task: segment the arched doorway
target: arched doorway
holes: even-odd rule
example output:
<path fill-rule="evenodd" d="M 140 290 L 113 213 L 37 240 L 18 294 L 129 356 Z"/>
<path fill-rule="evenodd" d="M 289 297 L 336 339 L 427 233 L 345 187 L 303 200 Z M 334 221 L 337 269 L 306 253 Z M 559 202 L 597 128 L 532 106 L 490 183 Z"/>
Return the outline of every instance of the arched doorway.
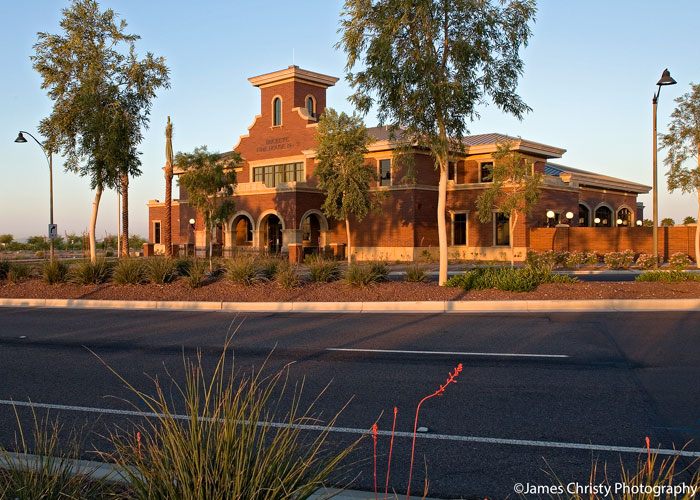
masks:
<path fill-rule="evenodd" d="M 612 211 L 608 206 L 602 205 L 596 209 L 595 214 L 594 225 L 597 227 L 613 227 L 612 215 Z"/>
<path fill-rule="evenodd" d="M 623 227 L 632 227 L 632 213 L 627 207 L 623 207 L 618 210 L 617 215 L 617 225 Z"/>
<path fill-rule="evenodd" d="M 272 214 L 268 214 L 263 220 L 262 227 L 265 240 L 264 247 L 270 253 L 280 253 L 283 245 L 283 226 L 279 216 Z"/>
<path fill-rule="evenodd" d="M 301 224 L 302 238 L 302 243 L 304 255 L 318 253 L 320 246 L 321 226 L 321 222 L 318 215 L 313 212 L 305 217 Z"/>
<path fill-rule="evenodd" d="M 232 223 L 233 240 L 234 246 L 252 246 L 253 242 L 253 222 L 245 215 L 240 215 L 235 217 Z"/>
<path fill-rule="evenodd" d="M 590 212 L 589 208 L 585 205 L 580 203 L 579 206 L 579 227 L 586 227 L 590 226 Z"/>

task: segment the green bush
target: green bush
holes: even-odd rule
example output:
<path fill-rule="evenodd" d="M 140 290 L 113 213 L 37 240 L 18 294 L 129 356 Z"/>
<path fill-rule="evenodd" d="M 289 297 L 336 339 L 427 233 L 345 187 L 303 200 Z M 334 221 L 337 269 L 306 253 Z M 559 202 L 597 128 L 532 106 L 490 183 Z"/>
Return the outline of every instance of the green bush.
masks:
<path fill-rule="evenodd" d="M 145 268 L 144 262 L 138 258 L 123 258 L 117 263 L 112 276 L 112 280 L 119 285 L 134 284 L 141 284 L 146 281 Z"/>
<path fill-rule="evenodd" d="M 259 266 L 254 258 L 250 257 L 239 257 L 227 261 L 225 265 L 225 278 L 235 284 L 250 286 L 258 283 L 264 279 L 261 275 Z"/>
<path fill-rule="evenodd" d="M 371 272 L 377 277 L 377 281 L 380 282 L 387 281 L 389 274 L 389 268 L 386 262 L 382 261 L 370 261 L 369 265 Z"/>
<path fill-rule="evenodd" d="M 185 256 L 186 257 L 181 257 L 175 260 L 175 263 L 174 263 L 177 274 L 182 277 L 188 276 L 189 268 L 193 261 L 190 258 Z"/>
<path fill-rule="evenodd" d="M 90 260 L 81 262 L 72 267 L 68 275 L 68 280 L 72 283 L 84 285 L 91 284 L 99 284 L 107 282 L 110 279 L 112 271 L 111 265 L 106 262 L 104 258 L 97 258 L 94 264 Z"/>
<path fill-rule="evenodd" d="M 631 250 L 626 250 L 622 252 L 611 252 L 604 255 L 604 261 L 606 265 L 609 269 L 628 269 L 634 262 L 634 252 Z"/>
<path fill-rule="evenodd" d="M 8 261 L 6 260 L 0 260 L 0 280 L 5 279 L 9 270 L 10 265 Z"/>
<path fill-rule="evenodd" d="M 184 360 L 185 381 L 153 379 L 154 387 L 148 392 L 139 389 L 112 370 L 132 392 L 145 416 L 134 423 L 134 429 L 128 432 L 114 432 L 108 437 L 115 451 L 109 455 L 122 471 L 130 492 L 135 499 L 213 499 L 246 500 L 252 499 L 305 500 L 329 481 L 345 483 L 348 478 L 349 468 L 346 461 L 358 442 L 334 452 L 329 441 L 329 432 L 337 422 L 338 414 L 323 423 L 313 403 L 309 407 L 302 404 L 301 389 L 290 389 L 288 367 L 270 376 L 257 369 L 247 373 L 232 369 L 227 362 L 228 343 L 214 370 L 203 366 L 201 357 L 196 361 Z M 301 424 L 314 424 L 314 433 L 307 432 Z M 278 400 L 283 399 L 291 401 L 284 411 Z"/>
<path fill-rule="evenodd" d="M 11 262 L 9 266 L 6 277 L 7 281 L 14 284 L 18 283 L 24 279 L 30 278 L 31 273 L 31 269 L 29 265 L 25 263 L 15 262 Z"/>
<path fill-rule="evenodd" d="M 62 283 L 66 281 L 69 270 L 69 267 L 66 263 L 56 260 L 52 262 L 49 261 L 43 264 L 42 269 L 42 277 L 44 281 L 49 284 L 53 284 Z"/>
<path fill-rule="evenodd" d="M 277 273 L 280 266 L 284 261 L 278 258 L 272 257 L 266 257 L 268 258 L 260 259 L 257 263 L 258 270 L 260 277 L 264 280 L 273 280 Z"/>
<path fill-rule="evenodd" d="M 687 267 L 691 265 L 691 261 L 687 254 L 682 252 L 679 252 L 672 255 L 669 260 L 670 267 L 674 270 L 681 271 Z"/>
<path fill-rule="evenodd" d="M 190 288 L 194 289 L 202 287 L 207 276 L 208 266 L 207 261 L 199 260 L 191 261 L 187 268 L 187 274 L 185 277 L 186 282 Z"/>
<path fill-rule="evenodd" d="M 652 282 L 659 281 L 667 283 L 674 283 L 688 281 L 700 281 L 700 275 L 696 273 L 692 273 L 676 270 L 668 271 L 653 270 L 649 271 L 646 271 L 637 276 L 634 280 L 641 282 Z"/>
<path fill-rule="evenodd" d="M 146 260 L 145 273 L 148 280 L 149 281 L 154 284 L 163 285 L 174 281 L 177 277 L 175 262 L 172 258 L 164 257 L 153 257 Z"/>
<path fill-rule="evenodd" d="M 424 282 L 428 281 L 428 277 L 425 271 L 422 267 L 417 265 L 413 265 L 408 267 L 406 272 L 405 281 L 408 282 Z"/>
<path fill-rule="evenodd" d="M 637 259 L 636 264 L 639 268 L 644 269 L 650 269 L 654 267 L 654 259 L 653 255 L 647 254 L 640 254 Z"/>
<path fill-rule="evenodd" d="M 565 267 L 574 269 L 586 263 L 586 256 L 584 252 L 579 252 L 573 251 L 575 252 L 567 252 L 566 255 L 565 264 L 564 262 Z"/>
<path fill-rule="evenodd" d="M 354 287 L 362 287 L 375 284 L 385 280 L 386 276 L 381 273 L 382 269 L 378 266 L 373 266 L 374 263 L 364 264 L 353 263 L 348 266 L 345 278 L 347 284 Z"/>
<path fill-rule="evenodd" d="M 467 290 L 480 290 L 494 288 L 507 291 L 526 292 L 535 290 L 540 284 L 549 283 L 575 283 L 579 281 L 567 275 L 553 274 L 551 270 L 543 267 L 528 267 L 521 268 L 495 267 L 481 267 L 456 276 L 446 282 L 446 286 L 461 287 Z"/>
<path fill-rule="evenodd" d="M 585 264 L 591 266 L 597 266 L 600 262 L 601 259 L 599 254 L 596 252 L 585 252 Z"/>
<path fill-rule="evenodd" d="M 278 285 L 287 290 L 295 288 L 302 284 L 302 280 L 299 274 L 297 265 L 289 262 L 282 262 L 277 266 L 277 270 L 275 276 L 275 280 Z"/>
<path fill-rule="evenodd" d="M 307 260 L 307 262 L 312 281 L 317 282 L 328 282 L 337 281 L 341 276 L 339 263 L 334 260 L 326 259 L 322 257 L 314 257 Z"/>
<path fill-rule="evenodd" d="M 560 262 L 563 260 L 559 255 L 559 253 L 552 250 L 549 250 L 539 253 L 535 251 L 528 251 L 526 255 L 526 266 L 533 268 L 539 268 L 554 269 L 558 261 Z"/>

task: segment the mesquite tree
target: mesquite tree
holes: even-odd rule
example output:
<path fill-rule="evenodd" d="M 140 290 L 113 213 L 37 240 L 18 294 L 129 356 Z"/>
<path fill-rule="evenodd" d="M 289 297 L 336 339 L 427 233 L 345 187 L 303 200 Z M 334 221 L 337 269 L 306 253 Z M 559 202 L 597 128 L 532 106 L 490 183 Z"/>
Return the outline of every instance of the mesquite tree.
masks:
<path fill-rule="evenodd" d="M 477 199 L 478 218 L 483 223 L 490 222 L 493 218 L 493 211 L 497 210 L 509 218 L 509 238 L 511 267 L 514 267 L 514 252 L 515 230 L 520 215 L 526 216 L 530 214 L 532 210 L 539 200 L 542 178 L 542 174 L 534 170 L 534 165 L 521 154 L 511 150 L 511 143 L 503 143 L 498 145 L 497 152 L 493 154 L 492 183 Z"/>
<path fill-rule="evenodd" d="M 376 106 L 380 123 L 401 124 L 401 136 L 406 144 L 429 151 L 439 172 L 437 219 L 440 253 L 439 283 L 443 285 L 447 279 L 447 238 L 445 216 L 447 173 L 450 154 L 464 150 L 462 139 L 467 132 L 467 122 L 478 118 L 477 106 L 489 98 L 502 110 L 519 118 L 530 109 L 516 93 L 517 83 L 524 67 L 518 51 L 526 45 L 531 35 L 530 22 L 535 19 L 535 0 L 346 0 L 341 26 L 342 39 L 338 45 L 346 51 L 348 79 L 356 92 L 349 98 L 363 114 Z"/>
<path fill-rule="evenodd" d="M 691 91 L 676 99 L 677 106 L 671 115 L 671 122 L 668 134 L 662 135 L 662 147 L 667 148 L 668 152 L 665 162 L 669 167 L 667 174 L 669 192 L 679 189 L 684 193 L 696 193 L 698 198 L 698 216 L 696 220 L 700 220 L 700 84 L 691 84 Z M 700 269 L 700 224 L 696 227 L 695 238 L 695 254 L 696 266 Z M 693 166 L 686 166 L 686 161 L 692 159 L 697 163 Z"/>
<path fill-rule="evenodd" d="M 142 60 L 137 57 L 134 46 L 139 36 L 125 33 L 126 24 L 125 20 L 117 21 L 118 15 L 110 9 L 101 12 L 95 0 L 75 0 L 64 10 L 60 25 L 64 34 L 39 33 L 32 62 L 42 78 L 42 88 L 48 89 L 48 95 L 54 102 L 51 114 L 41 121 L 39 130 L 47 139 L 48 150 L 64 154 L 66 169 L 90 178 L 91 189 L 95 191 L 90 227 L 90 255 L 93 262 L 96 256 L 95 229 L 99 205 L 103 190 L 121 185 L 125 197 L 129 176 L 140 175 L 140 161 L 137 147 L 142 139 L 142 128 L 148 126 L 151 103 L 157 89 L 169 86 L 168 70 L 162 58 L 149 53 Z M 128 211 L 128 198 L 123 205 Z M 128 215 L 123 219 L 128 226 Z"/>

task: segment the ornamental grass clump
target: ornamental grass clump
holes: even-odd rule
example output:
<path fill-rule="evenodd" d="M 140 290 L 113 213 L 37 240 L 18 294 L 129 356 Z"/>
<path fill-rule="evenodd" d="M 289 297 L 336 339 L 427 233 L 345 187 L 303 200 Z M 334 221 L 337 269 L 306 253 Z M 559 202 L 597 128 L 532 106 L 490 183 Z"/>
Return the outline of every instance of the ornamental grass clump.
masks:
<path fill-rule="evenodd" d="M 345 280 L 347 284 L 353 287 L 363 287 L 376 284 L 385 280 L 388 272 L 384 273 L 380 266 L 373 266 L 370 264 L 363 264 L 353 263 L 348 266 L 345 277 Z"/>
<path fill-rule="evenodd" d="M 31 436 L 26 436 L 15 406 L 15 417 L 17 424 L 15 443 L 11 450 L 0 446 L 0 498 L 20 500 L 41 499 L 72 499 L 99 500 L 116 497 L 113 485 L 105 480 L 91 477 L 94 469 L 85 465 L 76 465 L 76 460 L 80 458 L 77 436 L 73 435 L 69 437 L 67 446 L 62 446 L 59 437 L 61 429 L 57 421 L 49 421 L 48 416 L 40 421 L 32 407 L 33 426 Z"/>
<path fill-rule="evenodd" d="M 176 259 L 174 263 L 177 274 L 181 277 L 187 277 L 189 269 L 193 261 L 190 257 L 184 256 Z"/>
<path fill-rule="evenodd" d="M 428 277 L 425 271 L 421 266 L 417 265 L 413 265 L 408 267 L 406 271 L 405 282 L 414 282 L 419 283 L 428 281 Z"/>
<path fill-rule="evenodd" d="M 42 267 L 42 278 L 44 282 L 51 285 L 65 282 L 69 271 L 69 267 L 66 263 L 56 260 L 54 261 L 45 262 Z"/>
<path fill-rule="evenodd" d="M 143 261 L 137 258 L 125 258 L 120 260 L 115 267 L 112 277 L 113 282 L 120 285 L 135 284 L 141 284 L 146 282 L 146 270 Z"/>
<path fill-rule="evenodd" d="M 275 277 L 275 282 L 281 287 L 286 290 L 288 290 L 299 287 L 303 282 L 299 274 L 298 267 L 297 265 L 289 262 L 282 262 L 278 265 Z"/>
<path fill-rule="evenodd" d="M 323 258 L 325 257 L 312 257 L 307 262 L 310 274 L 311 280 L 315 282 L 331 282 L 339 280 L 341 276 L 340 267 L 338 262 L 334 260 Z"/>
<path fill-rule="evenodd" d="M 257 263 L 258 270 L 260 277 L 264 280 L 270 281 L 274 279 L 279 269 L 281 264 L 286 262 L 278 258 L 272 257 L 268 257 L 266 258 L 260 259 Z"/>
<path fill-rule="evenodd" d="M 382 261 L 370 261 L 369 266 L 371 271 L 377 278 L 377 282 L 383 282 L 388 280 L 389 272 L 389 268 L 386 262 Z"/>
<path fill-rule="evenodd" d="M 110 278 L 112 274 L 112 266 L 106 262 L 104 258 L 100 257 L 94 263 L 88 260 L 79 263 L 73 266 L 69 272 L 68 279 L 71 283 L 83 285 L 92 284 L 99 284 L 107 282 Z"/>
<path fill-rule="evenodd" d="M 25 279 L 28 279 L 31 275 L 31 269 L 29 265 L 25 263 L 17 262 L 12 262 L 9 266 L 6 276 L 7 281 L 10 283 L 16 284 L 20 282 Z"/>
<path fill-rule="evenodd" d="M 672 254 L 669 260 L 669 264 L 672 269 L 678 271 L 683 271 L 686 267 L 690 266 L 692 262 L 686 253 L 680 252 Z"/>
<path fill-rule="evenodd" d="M 235 284 L 250 286 L 259 283 L 264 280 L 261 275 L 259 266 L 255 259 L 251 257 L 241 257 L 237 258 L 231 259 L 225 263 L 225 278 Z"/>
<path fill-rule="evenodd" d="M 202 287 L 206 278 L 208 266 L 206 262 L 202 260 L 194 260 L 196 261 L 191 261 L 187 267 L 185 278 L 186 283 L 190 288 L 194 289 Z"/>
<path fill-rule="evenodd" d="M 216 365 L 205 369 L 201 354 L 194 360 L 184 359 L 184 383 L 168 375 L 165 380 L 153 378 L 154 387 L 147 393 L 141 391 L 112 369 L 108 367 L 132 393 L 136 400 L 134 406 L 145 415 L 127 430 L 120 429 L 109 436 L 115 452 L 104 455 L 105 460 L 116 463 L 133 499 L 157 499 L 300 500 L 308 498 L 318 489 L 324 487 L 332 473 L 334 483 L 347 481 L 349 470 L 342 464 L 358 442 L 334 452 L 328 444 L 329 432 L 336 423 L 339 413 L 323 423 L 314 405 L 318 398 L 308 406 L 301 404 L 303 383 L 290 387 L 288 366 L 270 375 L 265 375 L 266 366 L 246 373 L 235 369 L 227 360 L 228 342 Z M 181 401 L 175 409 L 174 399 Z M 282 397 L 289 403 L 279 404 Z"/>
<path fill-rule="evenodd" d="M 145 272 L 147 280 L 151 283 L 159 285 L 163 285 L 173 282 L 177 278 L 177 274 L 174 259 L 166 257 L 153 257 L 146 260 Z"/>

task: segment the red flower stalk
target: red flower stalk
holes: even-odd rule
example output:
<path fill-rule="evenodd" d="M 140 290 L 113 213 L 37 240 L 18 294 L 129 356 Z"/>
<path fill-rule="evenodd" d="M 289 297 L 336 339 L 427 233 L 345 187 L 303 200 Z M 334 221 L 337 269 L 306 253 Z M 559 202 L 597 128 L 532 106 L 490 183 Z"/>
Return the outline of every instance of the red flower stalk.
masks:
<path fill-rule="evenodd" d="M 414 461 L 415 443 L 416 437 L 418 416 L 420 408 L 423 402 L 435 396 L 442 396 L 447 386 L 452 383 L 457 383 L 456 378 L 463 369 L 463 365 L 460 363 L 455 369 L 454 373 L 451 372 L 445 384 L 440 386 L 438 390 L 422 399 L 418 404 L 415 417 L 413 438 L 411 459 L 409 475 L 409 480 L 407 490 L 407 500 L 409 500 L 413 465 Z"/>
<path fill-rule="evenodd" d="M 388 489 L 390 470 L 392 453 L 394 440 L 395 428 L 397 416 L 397 407 L 394 407 L 394 417 L 393 421 L 392 432 L 388 462 L 386 478 L 385 495 L 385 500 L 387 500 L 388 496 Z"/>
<path fill-rule="evenodd" d="M 137 432 L 136 436 L 137 440 L 137 445 L 139 456 L 139 458 L 142 458 L 141 447 L 141 437 L 140 432 Z"/>
<path fill-rule="evenodd" d="M 376 423 L 372 426 L 372 431 L 374 450 L 373 456 L 374 458 L 374 482 L 375 500 L 378 500 L 377 485 L 377 442 L 378 428 Z"/>
<path fill-rule="evenodd" d="M 647 459 L 649 474 L 651 477 L 652 471 L 651 459 L 650 452 L 650 439 L 648 436 L 645 438 L 646 442 L 648 455 L 648 461 Z"/>

